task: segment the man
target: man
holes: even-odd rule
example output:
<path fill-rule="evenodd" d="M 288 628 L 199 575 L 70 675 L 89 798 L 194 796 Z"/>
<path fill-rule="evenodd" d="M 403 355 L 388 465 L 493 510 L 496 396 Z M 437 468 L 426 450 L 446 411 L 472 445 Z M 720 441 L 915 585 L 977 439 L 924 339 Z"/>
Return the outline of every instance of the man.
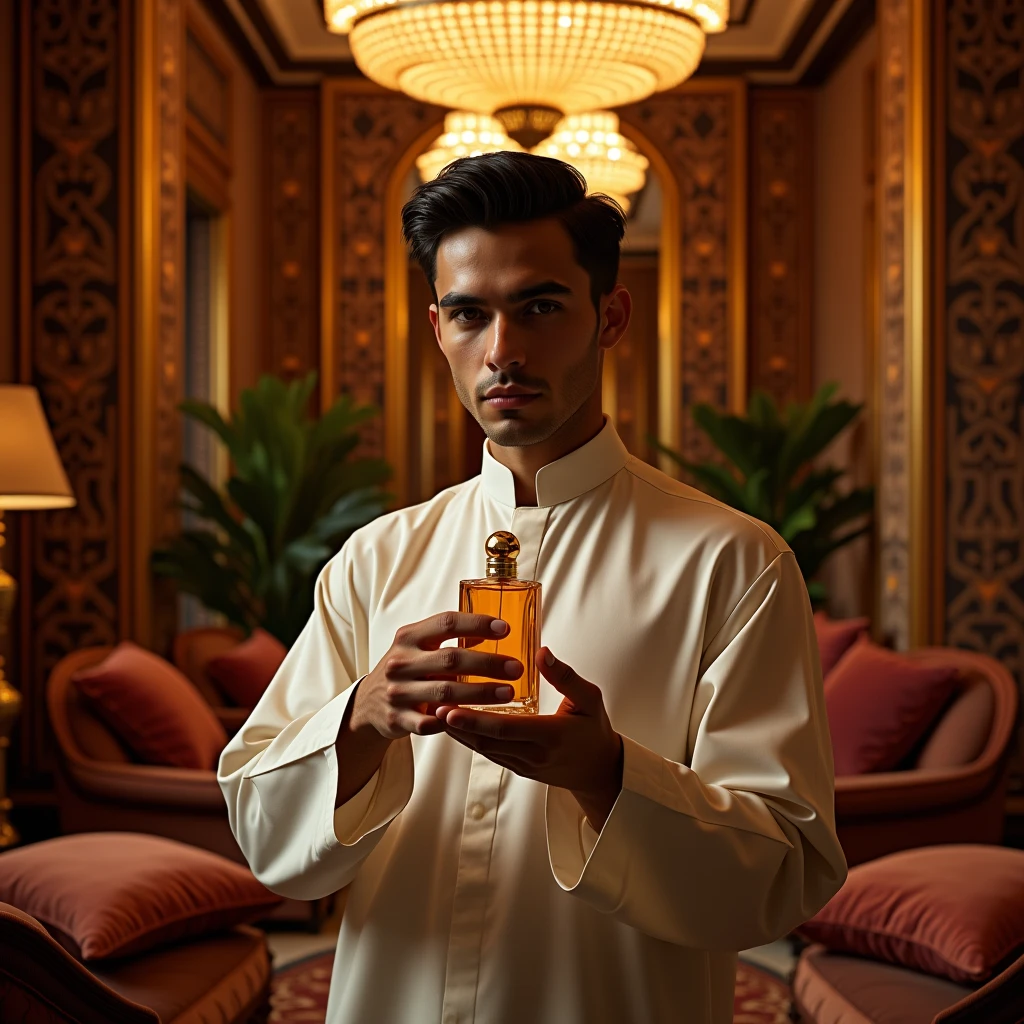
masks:
<path fill-rule="evenodd" d="M 314 614 L 252 716 L 222 754 L 219 773 L 235 834 L 256 876 L 277 893 L 312 900 L 351 884 L 334 967 L 327 1021 L 366 1024 L 729 1024 L 738 950 L 777 939 L 813 914 L 841 887 L 847 868 L 834 831 L 832 758 L 808 596 L 793 554 L 773 531 L 630 457 L 600 409 L 602 359 L 629 324 L 631 297 L 617 281 L 622 211 L 605 197 L 586 197 L 583 178 L 559 160 L 503 152 L 459 161 L 416 192 L 402 212 L 405 236 L 435 290 L 429 315 L 461 400 L 486 432 L 481 475 L 416 506 L 385 515 L 353 535 L 318 578 Z M 500 528 L 520 540 L 519 575 L 542 582 L 541 715 L 507 716 L 457 706 L 507 701 L 522 664 L 453 643 L 505 633 L 501 621 L 457 612 L 459 579 L 483 576 L 483 541 Z M 486 676 L 495 683 L 459 684 L 459 673 Z"/>

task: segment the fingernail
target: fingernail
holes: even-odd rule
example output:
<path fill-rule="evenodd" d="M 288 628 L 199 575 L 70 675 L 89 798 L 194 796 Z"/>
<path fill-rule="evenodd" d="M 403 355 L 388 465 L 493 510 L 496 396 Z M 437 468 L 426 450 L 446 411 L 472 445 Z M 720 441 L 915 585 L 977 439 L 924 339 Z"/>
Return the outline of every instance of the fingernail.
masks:
<path fill-rule="evenodd" d="M 522 671 L 522 665 L 517 661 L 510 660 L 506 661 L 504 666 L 506 674 L 512 678 L 518 678 Z"/>
<path fill-rule="evenodd" d="M 545 664 L 549 667 L 553 666 L 555 662 L 555 658 L 549 649 L 545 654 L 544 658 Z"/>
<path fill-rule="evenodd" d="M 493 632 L 499 635 L 505 634 L 508 630 L 508 624 L 502 620 L 498 619 L 492 621 L 491 628 Z"/>
<path fill-rule="evenodd" d="M 495 694 L 498 700 L 505 701 L 511 700 L 514 695 L 514 688 L 510 686 L 500 686 L 496 688 Z"/>

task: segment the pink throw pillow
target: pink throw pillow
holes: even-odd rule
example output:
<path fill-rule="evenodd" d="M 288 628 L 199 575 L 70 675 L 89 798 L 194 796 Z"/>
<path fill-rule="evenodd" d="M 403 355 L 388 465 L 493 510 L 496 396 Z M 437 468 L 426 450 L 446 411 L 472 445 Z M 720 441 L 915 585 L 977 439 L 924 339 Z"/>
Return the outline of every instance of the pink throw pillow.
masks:
<path fill-rule="evenodd" d="M 836 775 L 853 775 L 893 769 L 921 738 L 952 694 L 956 678 L 956 668 L 951 666 L 925 666 L 863 639 L 849 650 L 831 674 L 824 694 L 833 747 Z"/>
<path fill-rule="evenodd" d="M 824 611 L 815 612 L 813 619 L 819 650 L 823 678 L 827 677 L 843 655 L 858 638 L 868 630 L 870 621 L 866 618 L 856 618 L 836 620 L 830 618 Z"/>
<path fill-rule="evenodd" d="M 225 653 L 212 658 L 206 664 L 207 673 L 236 705 L 243 708 L 252 708 L 257 704 L 285 658 L 288 650 L 276 637 L 257 627 L 249 638 Z"/>
<path fill-rule="evenodd" d="M 807 939 L 823 944 L 832 951 L 860 955 L 967 984 L 982 983 L 1000 971 L 1024 949 L 1024 851 L 994 846 L 970 845 L 943 845 L 898 852 L 852 868 L 841 891 L 814 917 L 796 930 Z"/>
<path fill-rule="evenodd" d="M 75 672 L 71 680 L 91 707 L 127 747 L 144 763 L 205 770 L 213 769 L 227 741 L 227 734 L 211 708 L 188 679 L 164 659 L 130 642 L 122 642 L 97 666 Z"/>
<path fill-rule="evenodd" d="M 261 918 L 282 901 L 254 878 L 249 869 L 211 852 L 165 838 L 135 833 L 100 832 L 58 837 L 5 853 L 0 868 L 0 899 L 37 919 L 71 954 L 84 961 L 134 955 L 177 940 L 199 936 Z"/>

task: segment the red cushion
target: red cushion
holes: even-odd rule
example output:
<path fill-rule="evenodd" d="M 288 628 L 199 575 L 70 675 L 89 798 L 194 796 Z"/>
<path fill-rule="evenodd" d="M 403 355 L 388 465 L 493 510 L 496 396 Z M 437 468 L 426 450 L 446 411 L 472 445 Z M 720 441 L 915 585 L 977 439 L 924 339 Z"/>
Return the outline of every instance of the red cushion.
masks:
<path fill-rule="evenodd" d="M 187 678 L 162 658 L 130 642 L 122 642 L 97 666 L 75 672 L 71 680 L 95 712 L 136 756 L 145 763 L 206 770 L 213 769 L 227 740 L 226 732 L 210 707 Z"/>
<path fill-rule="evenodd" d="M 994 846 L 970 845 L 942 845 L 895 853 L 852 868 L 842 889 L 817 915 L 798 929 L 800 934 L 837 952 L 856 954 L 917 970 L 960 983 L 977 984 L 995 975 L 1024 950 L 1024 851 Z"/>
<path fill-rule="evenodd" d="M 836 775 L 853 775 L 893 769 L 923 736 L 951 695 L 956 677 L 955 666 L 924 666 L 862 638 L 847 652 L 830 675 L 823 691 L 832 740 Z"/>
<path fill-rule="evenodd" d="M 819 611 L 814 614 L 814 624 L 820 656 L 822 675 L 826 678 L 842 656 L 858 638 L 868 630 L 870 621 L 866 618 L 856 618 L 837 620 L 830 619 L 825 612 Z"/>
<path fill-rule="evenodd" d="M 176 940 L 203 935 L 265 916 L 281 900 L 256 880 L 247 868 L 200 848 L 155 836 L 113 832 L 82 834 L 51 839 L 5 853 L 0 861 L 0 902 L 6 902 L 39 920 L 68 951 L 84 961 L 136 954 Z"/>
<path fill-rule="evenodd" d="M 207 661 L 206 670 L 209 675 L 236 705 L 245 708 L 252 708 L 257 704 L 286 656 L 288 650 L 277 638 L 258 627 L 249 638 L 230 650 Z"/>

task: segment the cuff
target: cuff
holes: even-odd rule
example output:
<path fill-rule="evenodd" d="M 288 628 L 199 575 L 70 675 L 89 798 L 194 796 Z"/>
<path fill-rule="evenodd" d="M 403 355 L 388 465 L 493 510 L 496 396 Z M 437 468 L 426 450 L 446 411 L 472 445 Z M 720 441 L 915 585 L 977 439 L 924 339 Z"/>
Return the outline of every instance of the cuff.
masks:
<path fill-rule="evenodd" d="M 623 740 L 623 781 L 622 788 L 600 833 L 595 832 L 572 794 L 566 790 L 548 786 L 545 811 L 549 861 L 554 878 L 564 890 L 584 897 L 599 910 L 612 913 L 621 903 L 625 886 L 632 830 L 627 820 L 642 798 L 655 799 L 664 788 L 661 782 L 665 759 L 625 736 Z"/>
<path fill-rule="evenodd" d="M 391 744 L 386 753 L 380 767 L 363 788 L 345 803 L 335 809 L 333 817 L 334 838 L 343 846 L 354 846 L 369 834 L 385 826 L 403 810 L 411 797 L 414 780 L 414 765 L 411 740 L 407 737 Z M 337 764 L 335 751 L 334 768 L 331 774 L 336 786 Z"/>

